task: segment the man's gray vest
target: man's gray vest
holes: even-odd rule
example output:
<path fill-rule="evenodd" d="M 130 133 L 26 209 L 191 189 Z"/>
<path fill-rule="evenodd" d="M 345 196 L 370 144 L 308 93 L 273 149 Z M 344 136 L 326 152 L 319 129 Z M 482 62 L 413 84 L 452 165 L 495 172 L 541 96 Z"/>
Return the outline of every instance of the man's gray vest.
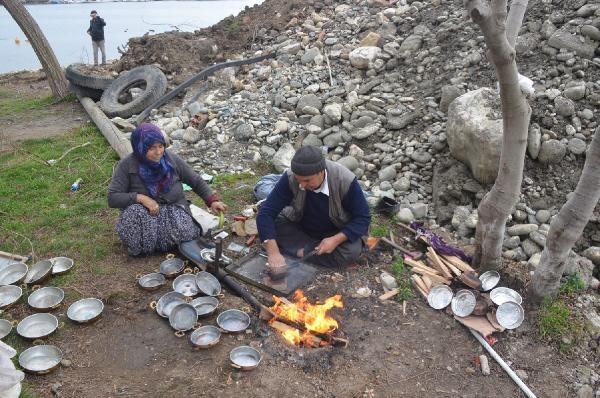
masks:
<path fill-rule="evenodd" d="M 342 229 L 351 219 L 352 215 L 343 208 L 342 201 L 348 191 L 351 184 L 355 178 L 355 175 L 345 167 L 332 161 L 326 160 L 327 179 L 329 191 L 329 217 L 332 222 L 338 229 Z M 306 195 L 306 191 L 300 189 L 299 185 L 291 171 L 288 171 L 288 178 L 290 190 L 292 191 L 293 197 L 291 204 L 282 210 L 282 214 L 288 219 L 293 222 L 298 222 L 302 219 Z"/>

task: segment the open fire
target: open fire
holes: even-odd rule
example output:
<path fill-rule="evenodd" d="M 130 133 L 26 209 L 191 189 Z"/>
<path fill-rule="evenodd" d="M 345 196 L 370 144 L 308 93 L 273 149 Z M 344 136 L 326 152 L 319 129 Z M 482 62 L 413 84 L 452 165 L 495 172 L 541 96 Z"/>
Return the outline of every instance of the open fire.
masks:
<path fill-rule="evenodd" d="M 317 303 L 311 304 L 301 290 L 297 290 L 294 294 L 292 302 L 282 297 L 272 296 L 276 303 L 269 309 L 276 315 L 270 322 L 273 327 L 278 330 L 284 339 L 292 344 L 312 347 L 330 344 L 333 332 L 338 329 L 339 325 L 337 321 L 327 313 L 333 308 L 343 308 L 343 303 L 340 295 L 336 295 L 328 298 L 321 304 Z"/>

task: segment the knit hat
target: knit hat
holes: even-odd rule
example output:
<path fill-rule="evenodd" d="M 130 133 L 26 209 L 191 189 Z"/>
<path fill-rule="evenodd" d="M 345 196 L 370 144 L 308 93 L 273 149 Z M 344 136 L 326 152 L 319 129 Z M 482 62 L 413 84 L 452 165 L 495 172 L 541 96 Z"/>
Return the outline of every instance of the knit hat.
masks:
<path fill-rule="evenodd" d="M 326 163 L 324 158 L 320 149 L 314 146 L 304 146 L 297 150 L 291 161 L 291 169 L 293 173 L 299 176 L 310 176 L 316 174 L 325 169 Z"/>

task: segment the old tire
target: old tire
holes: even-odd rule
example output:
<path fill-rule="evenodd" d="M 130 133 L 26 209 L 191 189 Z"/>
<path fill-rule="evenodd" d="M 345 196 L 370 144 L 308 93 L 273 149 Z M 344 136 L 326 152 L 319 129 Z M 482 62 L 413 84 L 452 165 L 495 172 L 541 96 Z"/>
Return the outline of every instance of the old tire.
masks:
<path fill-rule="evenodd" d="M 84 97 L 88 97 L 95 101 L 99 101 L 103 93 L 103 90 L 79 86 L 69 81 L 69 88 L 71 92 L 79 96 Z"/>
<path fill-rule="evenodd" d="M 137 67 L 120 75 L 104 92 L 100 100 L 100 108 L 110 117 L 118 116 L 124 118 L 128 118 L 133 115 L 141 112 L 164 94 L 167 87 L 167 78 L 161 70 L 153 66 L 147 65 Z M 119 102 L 119 97 L 130 88 L 146 81 L 146 88 L 141 94 L 131 101 L 124 104 Z"/>
<path fill-rule="evenodd" d="M 72 83 L 78 86 L 87 88 L 103 90 L 107 88 L 115 80 L 111 77 L 90 75 L 85 74 L 79 70 L 80 65 L 84 64 L 71 64 L 66 68 L 65 73 L 67 79 Z"/>

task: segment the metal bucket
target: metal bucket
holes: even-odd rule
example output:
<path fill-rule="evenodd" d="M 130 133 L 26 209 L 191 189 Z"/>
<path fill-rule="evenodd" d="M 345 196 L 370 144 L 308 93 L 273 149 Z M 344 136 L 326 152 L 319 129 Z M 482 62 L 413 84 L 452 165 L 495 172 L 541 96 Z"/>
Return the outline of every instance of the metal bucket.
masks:
<path fill-rule="evenodd" d="M 0 309 L 8 308 L 14 304 L 19 300 L 22 295 L 22 290 L 20 287 L 12 285 L 0 286 Z"/>
<path fill-rule="evenodd" d="M 51 276 L 52 272 L 53 264 L 50 260 L 42 260 L 33 265 L 29 270 L 26 275 L 24 279 L 24 283 L 31 285 L 38 283 L 41 283 Z"/>
<path fill-rule="evenodd" d="M 512 301 L 507 301 L 500 305 L 499 306 L 496 312 L 496 318 L 499 324 L 503 327 L 507 329 L 515 329 L 520 326 L 524 319 L 524 311 L 520 304 Z"/>
<path fill-rule="evenodd" d="M 193 346 L 200 348 L 209 348 L 215 346 L 220 340 L 221 335 L 221 331 L 219 328 L 212 325 L 207 325 L 199 328 L 194 331 L 190 336 L 190 341 Z"/>
<path fill-rule="evenodd" d="M 195 275 L 195 281 L 200 291 L 204 294 L 208 296 L 218 296 L 221 292 L 221 285 L 217 278 L 208 272 L 202 271 Z"/>
<path fill-rule="evenodd" d="M 259 351 L 249 346 L 240 346 L 233 349 L 230 353 L 230 360 L 233 367 L 243 370 L 251 370 L 256 368 L 260 363 L 262 359 L 262 356 Z"/>
<path fill-rule="evenodd" d="M 19 364 L 26 372 L 40 375 L 42 374 L 46 374 L 58 367 L 62 359 L 63 355 L 62 351 L 56 347 L 51 345 L 39 345 L 30 348 L 22 352 L 19 356 Z"/>
<path fill-rule="evenodd" d="M 430 306 L 435 309 L 442 309 L 448 306 L 452 301 L 453 296 L 453 292 L 451 288 L 445 285 L 439 285 L 432 288 L 429 293 L 427 299 Z"/>
<path fill-rule="evenodd" d="M 101 315 L 104 309 L 104 305 L 101 300 L 94 298 L 87 298 L 76 301 L 68 308 L 67 314 L 68 318 L 77 323 L 89 323 L 94 321 L 98 319 Z"/>
<path fill-rule="evenodd" d="M 50 335 L 57 329 L 59 324 L 58 320 L 54 315 L 46 313 L 37 313 L 24 318 L 17 326 L 17 333 L 24 338 L 33 340 L 42 338 Z"/>
<path fill-rule="evenodd" d="M 458 291 L 452 300 L 451 305 L 452 310 L 455 315 L 461 317 L 465 317 L 471 314 L 475 308 L 476 304 L 476 297 L 474 293 L 469 290 L 463 289 Z"/>
<path fill-rule="evenodd" d="M 64 298 L 64 292 L 62 289 L 55 287 L 43 287 L 35 291 L 29 295 L 28 300 L 28 305 L 35 310 L 40 311 L 48 311 L 56 308 L 60 305 Z"/>
<path fill-rule="evenodd" d="M 28 272 L 28 268 L 26 264 L 22 263 L 13 263 L 3 268 L 0 272 L 0 286 L 15 284 L 21 282 Z"/>
<path fill-rule="evenodd" d="M 200 291 L 196 283 L 196 279 L 195 275 L 188 274 L 184 274 L 177 277 L 173 282 L 173 290 L 182 294 L 187 297 L 192 297 L 197 295 Z"/>
<path fill-rule="evenodd" d="M 481 281 L 481 290 L 484 291 L 488 291 L 492 289 L 497 285 L 500 280 L 500 274 L 496 271 L 488 271 L 479 276 L 479 278 Z"/>
<path fill-rule="evenodd" d="M 227 332 L 234 333 L 243 331 L 249 327 L 250 323 L 250 318 L 248 314 L 242 311 L 235 309 L 231 309 L 220 313 L 217 318 L 217 323 L 220 328 Z"/>
<path fill-rule="evenodd" d="M 520 294 L 514 290 L 506 287 L 498 287 L 493 289 L 490 293 L 490 297 L 493 302 L 498 306 L 508 301 L 516 302 L 518 304 L 522 304 L 522 298 Z"/>

